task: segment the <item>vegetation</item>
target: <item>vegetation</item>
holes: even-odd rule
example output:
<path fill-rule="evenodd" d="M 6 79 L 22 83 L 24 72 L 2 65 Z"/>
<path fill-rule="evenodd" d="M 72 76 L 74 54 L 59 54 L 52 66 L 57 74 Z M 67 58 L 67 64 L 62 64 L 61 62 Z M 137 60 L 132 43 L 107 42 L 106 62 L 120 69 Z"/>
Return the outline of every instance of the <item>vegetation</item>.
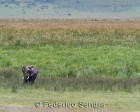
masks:
<path fill-rule="evenodd" d="M 9 81 L 10 77 L 13 77 L 20 82 L 22 77 L 21 68 L 24 65 L 28 64 L 32 64 L 37 66 L 39 70 L 39 78 L 43 84 L 41 85 L 46 85 L 51 84 L 46 88 L 50 87 L 52 89 L 57 84 L 56 90 L 66 90 L 67 86 L 71 91 L 71 86 L 75 90 L 81 89 L 85 90 L 89 89 L 93 90 L 98 88 L 100 90 L 112 90 L 112 87 L 116 89 L 120 88 L 120 84 L 122 85 L 121 89 L 126 89 L 126 85 L 130 90 L 132 86 L 136 86 L 139 84 L 140 58 L 139 54 L 140 52 L 140 39 L 139 20 L 137 20 L 137 26 L 134 20 L 130 21 L 112 20 L 109 21 L 105 20 L 64 20 L 65 24 L 62 20 L 57 20 L 52 20 L 8 20 L 1 20 L 0 35 L 0 60 L 1 58 L 0 67 L 0 76 L 2 80 L 1 84 L 3 85 L 3 78 Z M 114 79 L 110 78 L 114 76 Z M 43 80 L 48 80 L 43 82 Z M 94 83 L 96 83 L 94 88 Z"/>
<path fill-rule="evenodd" d="M 50 102 L 72 102 L 77 103 L 82 100 L 84 102 L 92 103 L 96 102 L 101 103 L 105 103 L 105 108 L 98 110 L 100 111 L 127 112 L 140 110 L 139 96 L 140 86 L 140 40 L 140 30 L 139 28 L 140 20 L 101 20 L 97 19 L 89 20 L 54 20 L 0 20 L 0 91 L 0 100 L 0 112 L 18 111 L 22 111 L 26 109 L 27 112 L 38 111 L 43 112 L 45 108 L 38 110 L 34 107 L 34 103 L 39 101 L 41 102 L 47 99 Z M 35 84 L 31 85 L 23 85 L 21 67 L 29 64 L 38 66 L 39 74 Z M 77 108 L 73 109 L 61 108 L 60 110 L 56 108 L 52 108 L 48 111 L 66 112 L 65 111 L 71 112 L 76 111 L 81 112 L 89 110 L 90 112 L 90 108 Z"/>
<path fill-rule="evenodd" d="M 46 110 L 49 112 L 55 111 L 58 112 L 82 112 L 89 111 L 87 112 L 95 111 L 99 112 L 103 111 L 118 112 L 128 112 L 139 111 L 140 109 L 139 96 L 139 92 L 128 93 L 124 92 L 97 92 L 86 91 L 74 92 L 70 92 L 64 91 L 66 92 L 51 91 L 47 91 L 43 89 L 32 89 L 31 85 L 30 87 L 22 89 L 19 89 L 16 93 L 14 92 L 11 93 L 11 89 L 0 89 L 0 94 L 1 92 L 0 99 L 2 99 L 0 102 L 1 106 L 0 107 L 0 112 L 9 112 L 13 111 L 22 112 L 26 110 L 26 112 L 46 112 Z M 45 105 L 45 107 L 43 107 L 43 103 L 44 101 L 48 101 L 49 103 L 58 102 L 56 103 L 62 102 L 62 103 L 66 102 L 69 103 L 75 103 L 76 105 L 76 107 L 72 108 L 50 108 Z M 77 108 L 78 102 L 91 103 L 95 103 L 104 104 L 104 107 L 102 108 L 99 107 L 95 108 Z M 37 108 L 35 107 L 35 103 L 37 103 L 39 102 L 41 103 L 39 108 Z"/>
<path fill-rule="evenodd" d="M 80 90 L 87 91 L 124 91 L 128 92 L 139 91 L 140 89 L 139 85 L 140 81 L 140 78 L 138 77 L 129 78 L 123 77 L 116 78 L 111 77 L 91 76 L 81 76 L 77 77 L 73 76 L 65 77 L 53 77 L 39 76 L 39 77 L 34 85 L 32 85 L 32 88 L 37 89 L 41 88 L 46 90 L 49 91 L 82 91 Z M 17 76 L 18 72 L 16 70 L 8 69 L 1 69 L 0 78 L 0 86 L 6 88 L 11 88 L 12 90 L 12 92 L 17 92 L 19 89 L 24 88 L 28 88 L 28 84 L 24 86 L 23 87 L 22 77 L 18 75 Z"/>

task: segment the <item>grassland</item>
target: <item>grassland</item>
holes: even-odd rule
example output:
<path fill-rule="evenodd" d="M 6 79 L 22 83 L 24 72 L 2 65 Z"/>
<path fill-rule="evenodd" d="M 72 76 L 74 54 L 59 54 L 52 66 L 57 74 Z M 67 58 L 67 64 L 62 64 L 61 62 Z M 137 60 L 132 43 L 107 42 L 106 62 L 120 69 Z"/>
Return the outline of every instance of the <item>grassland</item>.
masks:
<path fill-rule="evenodd" d="M 86 112 L 111 112 L 139 112 L 140 108 L 140 104 L 139 102 L 140 98 L 139 96 L 139 92 L 128 93 L 124 92 L 97 92 L 86 91 L 74 92 L 70 92 L 64 91 L 66 92 L 47 91 L 42 89 L 38 89 L 36 90 L 31 87 L 28 87 L 28 89 L 26 88 L 18 90 L 16 93 L 12 92 L 11 93 L 11 89 L 0 89 L 1 94 L 0 98 L 3 100 L 0 100 L 0 112 L 13 112 L 11 111 L 21 112 L 26 110 L 28 112 L 47 112 L 45 111 L 52 112 Z M 43 102 L 47 102 L 48 101 L 49 103 L 53 103 L 55 102 L 59 103 L 60 102 L 64 103 L 64 102 L 77 104 L 76 105 L 76 106 L 72 108 L 73 107 L 67 108 L 62 108 L 54 107 L 56 108 L 47 107 L 47 103 L 44 108 L 43 106 Z M 104 106 L 103 108 L 98 106 L 94 108 L 95 107 L 78 107 L 78 103 L 80 102 L 82 102 L 86 105 L 88 103 L 95 104 L 93 103 L 103 104 Z M 41 103 L 39 104 L 37 109 L 34 105 L 38 103 Z"/>
<path fill-rule="evenodd" d="M 81 68 L 83 71 L 88 73 L 77 73 L 74 75 L 107 75 L 111 76 L 124 75 L 124 76 L 129 74 L 138 73 L 140 68 L 139 61 L 139 38 L 140 34 L 139 27 L 139 20 L 136 24 L 134 20 L 127 23 L 126 24 L 126 20 L 123 24 L 122 21 L 118 22 L 111 21 L 107 22 L 107 20 L 97 20 L 99 21 L 92 20 L 88 21 L 88 20 L 83 21 L 81 20 L 78 25 L 78 20 L 74 21 L 74 20 L 69 21 L 67 20 L 65 24 L 61 21 L 53 20 L 48 20 L 45 24 L 45 19 L 42 23 L 39 21 L 34 21 L 30 23 L 29 21 L 14 21 L 8 23 L 6 20 L 0 20 L 2 21 L 0 29 L 0 43 L 1 47 L 0 50 L 1 54 L 0 56 L 1 60 L 0 67 L 3 68 L 15 68 L 20 67 L 25 64 L 33 64 L 41 68 L 47 68 L 47 71 L 40 70 L 41 74 L 51 76 L 63 76 L 67 75 L 69 71 L 73 70 L 75 72 L 79 72 Z"/>
<path fill-rule="evenodd" d="M 108 111 L 113 112 L 117 111 L 121 112 L 130 111 L 138 111 L 140 106 L 139 107 L 140 75 L 140 19 L 124 20 L 115 19 L 117 20 L 86 19 L 56 20 L 57 19 L 49 20 L 16 20 L 12 19 L 10 20 L 0 20 L 0 86 L 1 100 L 0 105 L 8 105 L 13 104 L 17 107 L 23 105 L 23 108 L 29 104 L 30 106 L 37 100 L 41 100 L 60 101 L 77 102 L 82 99 L 86 102 L 91 102 L 95 100 L 99 102 L 108 103 L 107 108 L 98 111 Z M 21 67 L 28 64 L 35 65 L 39 68 L 39 74 L 35 84 L 31 86 L 29 85 L 22 86 L 22 78 Z M 66 110 L 69 111 L 87 111 L 83 109 L 81 110 Z M 64 110 L 55 110 L 48 110 L 51 111 L 66 111 Z M 0 109 L 4 108 L 2 112 L 6 110 L 5 107 L 0 107 Z M 23 94 L 29 94 L 26 96 Z M 28 111 L 31 111 L 30 107 Z M 11 108 L 15 107 L 7 107 Z"/>
<path fill-rule="evenodd" d="M 36 65 L 39 69 L 39 77 L 95 77 L 99 76 L 110 77 L 138 77 L 139 75 L 140 67 L 139 63 L 140 57 L 140 48 L 139 44 L 140 40 L 140 19 L 124 20 L 110 20 L 90 19 L 80 20 L 76 19 L 66 20 L 55 20 L 57 19 L 49 20 L 16 20 L 13 19 L 9 20 L 0 20 L 0 60 L 1 58 L 0 66 L 1 76 L 9 77 L 9 74 L 21 77 L 21 67 L 27 64 Z M 136 85 L 135 82 L 140 83 L 134 80 L 134 85 Z M 103 78 L 105 81 L 109 79 Z M 122 82 L 127 82 L 126 80 Z M 120 83 L 120 81 L 117 82 Z"/>

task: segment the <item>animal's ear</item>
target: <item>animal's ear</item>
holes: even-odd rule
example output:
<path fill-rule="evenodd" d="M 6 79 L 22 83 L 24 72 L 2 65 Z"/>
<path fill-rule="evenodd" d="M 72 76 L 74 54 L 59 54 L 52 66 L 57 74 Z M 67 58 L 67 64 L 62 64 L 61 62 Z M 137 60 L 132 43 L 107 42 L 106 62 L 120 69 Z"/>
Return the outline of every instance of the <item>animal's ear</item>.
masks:
<path fill-rule="evenodd" d="M 24 73 L 26 68 L 26 66 L 23 66 L 22 69 L 23 74 Z"/>
<path fill-rule="evenodd" d="M 30 67 L 31 69 L 35 67 L 36 66 L 31 65 Z"/>

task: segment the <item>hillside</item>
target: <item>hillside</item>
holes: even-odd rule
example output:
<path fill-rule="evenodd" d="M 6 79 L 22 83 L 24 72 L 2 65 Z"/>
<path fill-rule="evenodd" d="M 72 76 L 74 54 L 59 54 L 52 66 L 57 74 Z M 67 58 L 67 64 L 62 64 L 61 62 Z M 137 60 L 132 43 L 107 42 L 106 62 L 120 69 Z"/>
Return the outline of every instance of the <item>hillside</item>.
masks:
<path fill-rule="evenodd" d="M 140 1 L 138 0 L 115 0 L 117 1 L 111 0 L 23 0 L 1 0 L 0 3 L 0 12 L 1 18 L 136 18 L 140 17 Z M 131 12 L 131 16 L 130 14 Z"/>

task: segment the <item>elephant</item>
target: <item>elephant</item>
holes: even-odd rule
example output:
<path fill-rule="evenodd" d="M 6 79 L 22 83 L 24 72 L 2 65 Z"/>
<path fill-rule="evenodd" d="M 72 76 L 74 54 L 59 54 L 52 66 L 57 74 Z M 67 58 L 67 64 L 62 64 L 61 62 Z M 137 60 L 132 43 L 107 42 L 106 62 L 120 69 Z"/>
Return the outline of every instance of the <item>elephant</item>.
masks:
<path fill-rule="evenodd" d="M 37 76 L 38 72 L 37 68 L 35 66 L 31 65 L 26 65 L 28 66 L 24 66 L 22 67 L 23 77 L 23 81 L 24 85 L 25 83 L 29 83 L 33 84 Z"/>

